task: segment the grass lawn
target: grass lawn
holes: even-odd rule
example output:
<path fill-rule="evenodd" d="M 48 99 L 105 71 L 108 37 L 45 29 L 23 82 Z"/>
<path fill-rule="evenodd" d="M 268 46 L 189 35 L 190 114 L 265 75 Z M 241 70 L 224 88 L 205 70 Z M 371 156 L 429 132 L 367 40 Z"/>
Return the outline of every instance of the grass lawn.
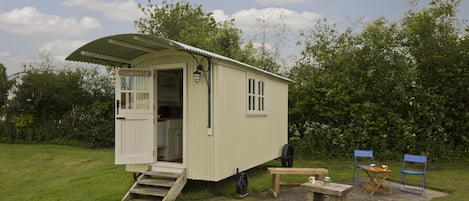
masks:
<path fill-rule="evenodd" d="M 0 144 L 0 200 L 6 201 L 7 200 L 15 201 L 26 200 L 30 201 L 43 200 L 52 200 L 81 201 L 88 200 L 99 201 L 120 200 L 133 182 L 130 173 L 125 172 L 124 166 L 118 166 L 114 165 L 114 149 L 103 149 L 93 150 L 77 147 L 50 145 L 22 145 Z"/>
<path fill-rule="evenodd" d="M 88 200 L 119 201 L 133 183 L 131 173 L 125 172 L 124 167 L 114 165 L 114 149 L 103 149 L 93 150 L 77 147 L 50 145 L 20 145 L 0 144 L 0 200 L 65 200 L 69 201 Z M 427 187 L 449 193 L 449 196 L 435 199 L 437 201 L 466 200 L 469 196 L 469 175 L 467 164 L 438 164 L 430 163 L 427 178 Z M 229 178 L 219 182 L 189 181 L 179 199 L 184 201 L 193 200 L 203 200 L 217 196 L 222 195 L 235 197 L 235 187 L 233 178 Z M 323 167 L 329 170 L 329 175 L 333 181 L 346 181 L 351 180 L 353 169 L 353 159 L 342 161 L 319 161 L 299 160 L 295 161 L 295 167 Z M 269 190 L 271 183 L 271 177 L 266 170 L 268 166 L 280 166 L 280 161 L 271 161 L 248 171 L 249 183 L 249 192 L 254 193 Z M 391 180 L 398 181 L 401 162 L 396 160 L 386 163 L 390 169 L 395 171 L 391 176 Z M 306 175 L 283 175 L 283 179 L 301 182 L 306 181 Z M 380 160 L 376 164 L 382 164 Z"/>
<path fill-rule="evenodd" d="M 448 193 L 449 196 L 433 199 L 435 201 L 445 201 L 466 200 L 469 196 L 469 172 L 466 164 L 439 164 L 429 163 L 427 171 L 427 188 L 429 188 Z M 190 182 L 186 185 L 185 192 L 180 198 L 185 201 L 207 198 L 223 195 L 231 197 L 237 197 L 234 191 L 235 187 L 232 177 L 216 184 L 204 183 L 211 186 L 208 188 L 201 188 L 199 183 Z M 353 172 L 353 159 L 343 161 L 336 160 L 328 161 L 298 160 L 294 162 L 294 167 L 320 167 L 328 169 L 330 178 L 336 182 L 347 181 L 351 181 Z M 272 179 L 270 174 L 267 173 L 267 167 L 277 166 L 281 166 L 280 162 L 275 160 L 262 165 L 248 171 L 249 187 L 249 192 L 252 193 L 266 191 L 270 188 Z M 397 160 L 388 162 L 376 161 L 379 165 L 384 164 L 388 165 L 390 169 L 394 171 L 388 180 L 399 182 L 402 162 Z M 307 175 L 282 175 L 282 180 L 301 182 L 307 182 Z"/>

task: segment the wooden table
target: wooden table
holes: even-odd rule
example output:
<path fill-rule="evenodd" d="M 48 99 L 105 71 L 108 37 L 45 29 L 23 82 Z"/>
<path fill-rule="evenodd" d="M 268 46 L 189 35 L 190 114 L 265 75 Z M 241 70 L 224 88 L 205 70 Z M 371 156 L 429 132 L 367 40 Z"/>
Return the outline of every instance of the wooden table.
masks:
<path fill-rule="evenodd" d="M 374 195 L 377 190 L 384 190 L 387 194 L 388 195 L 390 194 L 389 189 L 384 185 L 386 180 L 392 172 L 391 170 L 379 168 L 361 168 L 368 176 L 369 177 L 369 181 L 363 185 L 362 190 L 361 188 L 362 193 L 365 189 L 371 190 L 371 191 L 370 195 Z"/>
<path fill-rule="evenodd" d="M 298 174 L 315 175 L 317 181 L 318 180 L 323 180 L 325 175 L 328 173 L 328 170 L 323 168 L 281 168 L 269 167 L 268 170 L 269 173 L 272 174 L 272 186 L 271 191 L 274 197 L 278 197 L 280 190 L 280 185 L 300 185 L 303 183 L 288 182 L 284 182 L 280 181 L 280 175 L 285 174 Z"/>
<path fill-rule="evenodd" d="M 307 200 L 310 201 L 324 201 L 325 199 L 325 195 L 328 195 L 328 201 L 346 201 L 347 199 L 347 195 L 353 188 L 353 186 L 349 185 L 334 183 L 331 182 L 327 185 L 325 185 L 321 182 L 317 182 L 313 184 L 308 182 L 301 185 L 302 188 L 307 191 Z"/>

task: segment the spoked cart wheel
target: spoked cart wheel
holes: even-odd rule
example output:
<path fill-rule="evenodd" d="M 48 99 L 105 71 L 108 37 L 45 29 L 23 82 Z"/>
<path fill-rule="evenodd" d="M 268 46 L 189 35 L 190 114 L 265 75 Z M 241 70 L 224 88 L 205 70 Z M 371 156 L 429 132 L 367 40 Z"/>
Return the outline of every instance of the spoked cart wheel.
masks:
<path fill-rule="evenodd" d="M 243 198 L 247 196 L 249 194 L 248 191 L 248 179 L 246 173 L 244 172 L 239 173 L 237 169 L 237 173 L 235 177 L 236 181 L 236 189 L 239 196 L 239 198 Z"/>
<path fill-rule="evenodd" d="M 282 167 L 293 167 L 294 155 L 293 147 L 291 145 L 287 144 L 285 144 L 282 149 L 282 153 L 281 157 Z"/>

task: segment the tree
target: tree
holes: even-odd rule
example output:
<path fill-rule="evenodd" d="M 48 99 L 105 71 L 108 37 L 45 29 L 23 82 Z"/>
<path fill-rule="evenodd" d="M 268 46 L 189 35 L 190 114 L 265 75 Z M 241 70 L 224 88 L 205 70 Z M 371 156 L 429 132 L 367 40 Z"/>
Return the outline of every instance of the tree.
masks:
<path fill-rule="evenodd" d="M 469 111 L 468 107 L 469 101 L 468 91 L 469 87 L 469 70 L 467 60 L 469 50 L 467 44 L 467 32 L 462 32 L 462 23 L 457 17 L 457 8 L 460 4 L 459 0 L 446 1 L 442 0 L 433 0 L 428 8 L 418 11 L 410 10 L 403 19 L 402 24 L 408 45 L 410 49 L 410 54 L 414 60 L 418 78 L 416 85 L 418 92 L 415 98 L 414 120 L 416 124 L 413 131 L 422 142 L 418 145 L 420 149 L 433 151 L 441 156 L 449 156 L 456 148 L 461 149 L 469 145 L 468 133 L 469 129 Z"/>
<path fill-rule="evenodd" d="M 283 18 L 286 16 L 282 13 L 280 13 L 280 20 L 275 22 L 269 21 L 269 19 L 276 13 L 272 10 L 269 11 L 272 13 L 268 13 L 267 16 L 262 16 L 256 20 L 258 26 L 257 36 L 249 43 L 255 43 L 252 41 L 258 41 L 258 48 L 253 49 L 254 53 L 254 57 L 253 62 L 262 69 L 274 73 L 278 73 L 281 67 L 280 50 L 285 44 L 284 43 L 286 39 L 287 32 L 287 28 Z M 251 46 L 247 46 L 248 48 Z"/>
<path fill-rule="evenodd" d="M 469 76 L 467 32 L 461 33 L 461 23 L 456 17 L 456 11 L 459 1 L 433 0 L 429 7 L 416 11 L 410 10 L 400 22 L 389 22 L 382 17 L 369 23 L 359 33 L 348 29 L 343 33 L 339 33 L 326 22 L 320 22 L 308 33 L 304 33 L 305 48 L 297 64 L 290 72 L 290 77 L 297 82 L 291 84 L 289 98 L 292 143 L 315 150 L 300 149 L 309 156 L 330 157 L 339 157 L 352 153 L 352 149 L 363 148 L 383 151 L 377 153 L 383 157 L 396 158 L 403 152 L 423 154 L 429 154 L 435 160 L 450 160 L 454 156 L 460 157 L 469 144 L 469 113 L 467 104 L 469 103 Z"/>
<path fill-rule="evenodd" d="M 8 94 L 11 86 L 11 82 L 9 81 L 6 73 L 6 69 L 3 64 L 0 63 L 0 117 L 4 116 L 3 115 L 4 108 L 6 107 L 6 102 L 8 98 Z"/>
<path fill-rule="evenodd" d="M 277 73 L 280 65 L 276 62 L 277 54 L 271 54 L 265 49 L 266 41 L 261 42 L 264 45 L 259 48 L 255 47 L 252 42 L 247 43 L 244 48 L 242 47 L 241 30 L 234 27 L 234 20 L 230 20 L 222 22 L 216 22 L 212 14 L 203 12 L 201 5 L 193 5 L 184 0 L 173 3 L 163 0 L 160 5 L 153 4 L 151 0 L 149 0 L 146 6 L 139 4 L 138 6 L 145 16 L 134 22 L 140 33 L 151 34 L 181 42 L 186 44 L 217 53 L 221 55 L 235 59 L 271 72 Z"/>
<path fill-rule="evenodd" d="M 238 59 L 240 58 L 241 46 L 242 41 L 241 38 L 241 30 L 234 27 L 234 20 L 229 20 L 231 21 L 226 21 L 220 24 L 216 35 L 212 39 L 210 50 L 217 53 L 231 58 Z"/>
<path fill-rule="evenodd" d="M 151 0 L 148 0 L 146 7 L 140 4 L 138 6 L 145 16 L 136 21 L 135 24 L 141 33 L 151 34 L 181 42 L 193 46 L 218 53 L 231 58 L 237 58 L 237 53 L 240 49 L 241 39 L 241 30 L 234 28 L 232 21 L 216 22 L 211 13 L 205 13 L 202 9 L 202 5 L 193 5 L 186 1 L 177 2 L 174 4 L 164 0 L 158 5 L 153 4 Z"/>
<path fill-rule="evenodd" d="M 14 98 L 8 109 L 8 116 L 15 131 L 8 134 L 0 133 L 0 141 L 36 143 L 83 144 L 93 147 L 107 147 L 113 145 L 114 139 L 114 89 L 112 76 L 100 73 L 96 69 L 83 66 L 72 68 L 65 64 L 54 61 L 46 54 L 41 54 L 38 61 L 26 65 L 19 84 L 13 92 Z"/>

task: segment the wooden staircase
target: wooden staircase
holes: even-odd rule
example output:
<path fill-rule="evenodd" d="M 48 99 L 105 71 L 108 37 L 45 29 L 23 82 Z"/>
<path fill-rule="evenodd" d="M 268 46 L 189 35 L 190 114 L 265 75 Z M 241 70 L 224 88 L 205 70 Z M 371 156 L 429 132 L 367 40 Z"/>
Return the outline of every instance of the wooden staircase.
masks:
<path fill-rule="evenodd" d="M 142 174 L 130 189 L 121 201 L 171 201 L 175 200 L 183 188 L 187 181 L 185 168 L 181 173 L 163 172 L 152 171 L 148 171 Z"/>

